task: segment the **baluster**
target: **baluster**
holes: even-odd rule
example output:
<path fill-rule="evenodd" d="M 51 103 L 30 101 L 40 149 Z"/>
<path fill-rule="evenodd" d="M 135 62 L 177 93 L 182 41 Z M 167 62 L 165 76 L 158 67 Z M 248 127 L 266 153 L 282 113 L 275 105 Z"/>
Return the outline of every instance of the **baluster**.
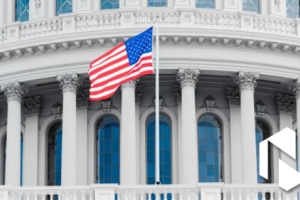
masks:
<path fill-rule="evenodd" d="M 175 200 L 176 198 L 175 197 L 175 193 L 173 191 L 171 194 L 171 200 Z"/>
<path fill-rule="evenodd" d="M 243 191 L 242 190 L 238 190 L 238 200 L 242 200 L 243 198 Z"/>
<path fill-rule="evenodd" d="M 262 190 L 263 200 L 266 200 L 266 190 Z"/>
<path fill-rule="evenodd" d="M 50 194 L 50 200 L 54 200 L 53 199 L 54 194 Z"/>
<path fill-rule="evenodd" d="M 184 191 L 182 190 L 179 194 L 180 198 L 179 196 L 180 200 L 183 200 L 184 195 Z"/>
<path fill-rule="evenodd" d="M 148 193 L 148 200 L 151 200 L 151 194 L 153 193 L 149 192 Z"/>
<path fill-rule="evenodd" d="M 163 192 L 163 200 L 167 200 L 167 192 Z"/>
<path fill-rule="evenodd" d="M 141 192 L 140 193 L 140 200 L 144 200 L 145 196 L 145 193 Z"/>
<path fill-rule="evenodd" d="M 158 192 L 156 193 L 155 194 L 155 200 L 161 200 L 160 195 L 160 193 Z"/>
<path fill-rule="evenodd" d="M 226 196 L 227 192 L 226 189 L 222 189 L 221 191 L 223 196 L 223 200 L 227 200 L 227 194 Z"/>

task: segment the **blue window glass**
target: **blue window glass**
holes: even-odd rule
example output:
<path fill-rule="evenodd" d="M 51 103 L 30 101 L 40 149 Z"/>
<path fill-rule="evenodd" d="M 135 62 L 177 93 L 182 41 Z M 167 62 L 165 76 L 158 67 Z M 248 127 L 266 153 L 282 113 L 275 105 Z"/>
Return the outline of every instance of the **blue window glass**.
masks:
<path fill-rule="evenodd" d="M 22 178 L 23 174 L 23 134 L 21 133 L 20 150 L 20 186 L 22 186 L 23 180 Z M 5 179 L 6 163 L 6 135 L 4 139 L 3 152 L 4 152 L 3 156 L 4 160 L 3 165 L 3 184 L 5 184 Z"/>
<path fill-rule="evenodd" d="M 48 185 L 60 186 L 61 184 L 61 173 L 62 143 L 62 126 L 61 122 L 58 122 L 53 125 L 49 130 L 48 141 Z"/>
<path fill-rule="evenodd" d="M 115 183 L 120 184 L 120 126 L 119 121 L 116 116 L 108 115 L 102 118 L 101 118 L 98 124 L 97 131 L 97 183 Z"/>
<path fill-rule="evenodd" d="M 261 142 L 270 136 L 270 130 L 268 125 L 263 121 L 257 119 L 256 122 L 256 130 L 255 128 L 256 134 L 256 149 L 257 167 L 257 179 L 258 183 L 271 183 L 270 179 L 268 180 L 265 179 L 259 175 L 259 143 Z M 271 166 L 271 156 L 269 156 L 268 165 L 269 166 Z M 270 146 L 269 144 L 268 150 L 268 154 L 271 155 L 271 151 Z M 271 168 L 269 168 L 269 177 L 271 177 Z"/>
<path fill-rule="evenodd" d="M 119 7 L 119 0 L 101 0 L 101 8 L 102 10 L 107 9 L 118 9 Z"/>
<path fill-rule="evenodd" d="M 198 122 L 198 153 L 199 175 L 199 182 L 220 182 L 222 177 L 221 172 L 221 140 L 221 130 L 220 123 L 214 115 L 210 114 L 206 114 L 201 116 Z"/>
<path fill-rule="evenodd" d="M 215 4 L 214 0 L 196 0 L 196 7 L 199 8 L 215 8 Z"/>
<path fill-rule="evenodd" d="M 15 5 L 16 9 L 15 10 L 15 21 L 19 21 L 23 22 L 24 21 L 28 21 L 29 19 L 29 0 L 16 0 Z"/>
<path fill-rule="evenodd" d="M 71 13 L 72 11 L 72 0 L 56 0 L 56 15 L 57 15 L 65 13 Z"/>
<path fill-rule="evenodd" d="M 259 0 L 243 0 L 243 10 L 245 11 L 249 11 L 259 13 L 260 11 L 259 4 Z"/>
<path fill-rule="evenodd" d="M 160 139 L 159 137 L 160 143 L 160 180 L 161 184 L 172 184 L 172 147 L 171 142 L 172 144 L 171 137 L 171 123 L 169 117 L 163 114 L 160 114 L 160 121 L 159 125 L 160 131 Z M 155 184 L 155 115 L 151 115 L 147 120 L 146 127 L 146 142 L 147 172 L 147 184 Z"/>
<path fill-rule="evenodd" d="M 287 17 L 290 18 L 299 18 L 299 0 L 286 0 L 286 9 Z"/>
<path fill-rule="evenodd" d="M 148 7 L 166 7 L 167 5 L 167 0 L 148 0 Z"/>

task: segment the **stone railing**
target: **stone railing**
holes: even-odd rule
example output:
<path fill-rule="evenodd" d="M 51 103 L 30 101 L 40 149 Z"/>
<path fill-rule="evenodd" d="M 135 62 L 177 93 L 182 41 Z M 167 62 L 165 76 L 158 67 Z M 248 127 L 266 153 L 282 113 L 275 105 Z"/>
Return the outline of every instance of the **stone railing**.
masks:
<path fill-rule="evenodd" d="M 63 186 L 59 187 L 55 186 L 23 187 L 12 187 L 4 186 L 0 187 L 0 200 L 16 200 L 25 199 L 29 200 L 33 199 L 36 200 L 40 199 L 45 200 L 91 200 L 155 200 L 153 199 L 162 200 L 259 200 L 298 200 L 299 188 L 289 192 L 286 192 L 279 188 L 278 185 L 270 184 L 242 185 L 238 185 L 218 183 L 204 183 L 193 186 L 185 185 L 162 185 L 158 186 L 152 185 L 144 185 L 120 186 L 113 184 L 82 186 L 67 187 Z"/>
<path fill-rule="evenodd" d="M 74 34 L 78 33 L 78 38 L 82 38 L 82 32 L 84 31 L 86 36 L 95 34 L 95 30 L 114 30 L 109 34 L 114 33 L 120 34 L 123 32 L 113 32 L 117 29 L 120 30 L 134 28 L 146 28 L 154 24 L 157 18 L 160 20 L 161 28 L 182 28 L 182 31 L 189 30 L 206 29 L 219 29 L 223 31 L 244 31 L 249 32 L 250 37 L 254 33 L 263 33 L 291 37 L 300 37 L 300 20 L 274 17 L 257 14 L 241 12 L 233 12 L 213 10 L 183 9 L 176 9 L 164 8 L 166 9 L 108 10 L 89 13 L 61 15 L 57 17 L 50 18 L 20 23 L 20 22 L 13 23 L 0 28 L 0 44 L 4 44 L 12 42 L 21 41 L 52 36 L 54 37 L 59 36 L 63 37 L 71 33 Z"/>

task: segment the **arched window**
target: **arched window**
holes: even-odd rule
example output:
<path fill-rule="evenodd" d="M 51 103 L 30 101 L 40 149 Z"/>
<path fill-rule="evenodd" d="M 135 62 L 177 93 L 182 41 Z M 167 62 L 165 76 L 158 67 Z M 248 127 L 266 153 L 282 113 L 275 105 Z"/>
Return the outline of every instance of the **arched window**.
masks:
<path fill-rule="evenodd" d="M 120 125 L 119 121 L 116 116 L 111 115 L 107 115 L 100 119 L 98 123 L 97 130 L 97 170 L 97 178 L 96 176 L 97 183 L 120 183 Z"/>
<path fill-rule="evenodd" d="M 28 21 L 29 19 L 29 0 L 16 0 L 15 3 L 15 9 L 16 7 L 15 14 L 15 21 L 19 21 L 23 22 L 24 21 Z"/>
<path fill-rule="evenodd" d="M 222 175 L 221 143 L 221 126 L 219 120 L 212 114 L 205 114 L 199 118 L 198 125 L 198 148 L 199 178 L 199 182 L 222 182 Z"/>
<path fill-rule="evenodd" d="M 118 9 L 119 7 L 119 0 L 101 0 L 101 8 L 102 10 L 107 9 Z"/>
<path fill-rule="evenodd" d="M 299 0 L 286 0 L 286 13 L 288 18 L 299 18 Z"/>
<path fill-rule="evenodd" d="M 62 14 L 65 13 L 71 13 L 73 11 L 72 6 L 72 0 L 56 0 L 56 15 Z"/>
<path fill-rule="evenodd" d="M 4 186 L 5 184 L 5 180 L 6 164 L 6 154 L 7 138 L 5 134 L 3 142 L 3 150 L 2 148 L 3 156 L 3 167 L 2 165 L 3 173 L 2 171 L 3 175 L 3 181 L 2 179 Z M 21 133 L 20 150 L 20 186 L 22 186 L 23 180 L 22 178 L 23 174 L 23 134 Z"/>
<path fill-rule="evenodd" d="M 48 134 L 48 185 L 57 186 L 61 185 L 61 166 L 62 146 L 62 124 L 61 122 L 57 122 L 50 127 Z"/>
<path fill-rule="evenodd" d="M 243 0 L 243 10 L 245 11 L 249 11 L 259 13 L 260 11 L 259 4 L 259 0 Z"/>
<path fill-rule="evenodd" d="M 167 7 L 167 0 L 148 0 L 148 7 Z"/>
<path fill-rule="evenodd" d="M 196 7 L 199 8 L 215 8 L 215 1 L 213 0 L 196 0 Z"/>
<path fill-rule="evenodd" d="M 257 176 L 258 183 L 271 183 L 271 179 L 270 178 L 267 180 L 260 176 L 259 173 L 259 143 L 264 140 L 268 138 L 270 135 L 270 130 L 269 126 L 263 121 L 258 119 L 256 121 L 256 148 L 257 166 L 257 170 L 258 178 Z M 269 145 L 268 150 L 268 155 L 271 155 L 271 145 Z M 268 165 L 269 166 L 271 166 L 271 159 L 269 159 L 273 156 L 269 156 Z M 269 170 L 269 177 L 271 177 L 271 170 Z"/>
<path fill-rule="evenodd" d="M 160 136 L 159 140 L 160 146 L 160 180 L 161 184 L 172 184 L 172 149 L 171 122 L 169 117 L 164 114 L 160 114 L 160 121 L 159 125 L 160 131 Z M 146 122 L 146 156 L 147 162 L 146 160 L 147 166 L 147 184 L 155 184 L 155 114 L 149 116 Z"/>

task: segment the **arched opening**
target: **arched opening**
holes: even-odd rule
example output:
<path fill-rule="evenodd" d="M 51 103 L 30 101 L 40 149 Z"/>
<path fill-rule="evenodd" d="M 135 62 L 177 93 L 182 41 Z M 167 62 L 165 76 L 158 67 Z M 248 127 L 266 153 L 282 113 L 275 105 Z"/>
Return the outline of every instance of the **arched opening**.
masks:
<path fill-rule="evenodd" d="M 200 117 L 198 121 L 198 160 L 199 178 L 199 182 L 222 182 L 222 156 L 221 135 L 221 131 L 222 131 L 220 122 L 215 115 L 208 113 L 210 114 L 205 114 Z"/>
<path fill-rule="evenodd" d="M 120 184 L 120 125 L 119 121 L 117 117 L 112 115 L 106 115 L 99 120 L 97 125 L 96 132 L 96 139 L 97 159 L 96 170 L 97 168 L 96 179 L 97 183 L 115 183 Z"/>
<path fill-rule="evenodd" d="M 48 165 L 47 184 L 50 186 L 60 186 L 61 184 L 61 175 L 62 145 L 62 123 L 61 121 L 53 124 L 50 128 L 48 134 Z"/>
<path fill-rule="evenodd" d="M 171 126 L 171 122 L 170 118 L 166 115 L 161 113 L 159 119 L 160 117 L 159 130 L 160 136 L 159 140 L 160 146 L 159 145 L 160 153 L 159 151 L 160 159 L 160 184 L 172 184 L 172 143 Z M 146 121 L 146 164 L 147 180 L 147 184 L 155 184 L 155 151 L 156 153 L 155 144 L 155 114 L 151 114 Z"/>

